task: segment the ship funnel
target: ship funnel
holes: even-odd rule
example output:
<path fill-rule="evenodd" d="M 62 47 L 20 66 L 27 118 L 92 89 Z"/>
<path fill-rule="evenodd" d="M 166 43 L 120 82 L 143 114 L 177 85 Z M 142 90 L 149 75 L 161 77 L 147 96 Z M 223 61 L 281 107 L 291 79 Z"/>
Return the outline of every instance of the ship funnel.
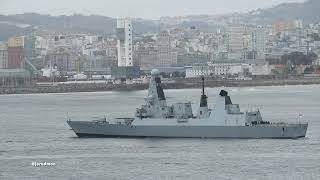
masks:
<path fill-rule="evenodd" d="M 224 90 L 221 90 L 219 95 L 224 97 L 227 96 L 228 96 L 228 92 Z"/>
<path fill-rule="evenodd" d="M 225 103 L 226 105 L 231 104 L 232 104 L 232 102 L 230 96 L 228 96 L 228 92 L 224 90 L 221 90 L 219 94 L 221 97 L 225 97 Z"/>

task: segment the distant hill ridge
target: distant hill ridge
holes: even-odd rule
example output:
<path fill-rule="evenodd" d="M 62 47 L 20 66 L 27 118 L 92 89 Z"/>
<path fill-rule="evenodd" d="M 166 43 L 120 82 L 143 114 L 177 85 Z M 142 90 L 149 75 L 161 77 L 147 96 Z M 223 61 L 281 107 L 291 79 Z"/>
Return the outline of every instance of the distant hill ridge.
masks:
<path fill-rule="evenodd" d="M 69 16 L 62 15 L 58 16 L 45 15 L 34 13 L 23 13 L 25 14 L 7 15 L 9 16 L 0 15 L 0 40 L 6 40 L 9 36 L 19 35 L 31 31 L 32 27 L 37 26 L 42 26 L 51 30 L 65 32 L 77 32 L 90 33 L 107 34 L 114 33 L 116 23 L 116 19 L 108 17 L 96 15 L 85 16 L 85 15 L 76 14 Z M 151 31 L 156 31 L 157 27 L 152 21 L 146 20 L 144 21 L 141 20 L 133 22 L 135 29 L 135 33 L 141 33 Z M 31 27 L 23 28 L 14 26 L 12 22 L 27 24 Z"/>
<path fill-rule="evenodd" d="M 20 35 L 32 32 L 33 26 L 42 26 L 51 30 L 65 32 L 81 32 L 86 33 L 109 34 L 115 32 L 116 19 L 98 15 L 92 15 L 88 16 L 77 14 L 69 16 L 62 15 L 58 16 L 43 15 L 35 13 L 23 13 L 25 14 L 10 15 L 6 16 L 4 15 L 0 15 L 0 40 L 7 40 L 8 37 L 16 35 Z M 320 5 L 320 0 L 309 0 L 303 3 L 284 3 L 271 8 L 263 9 L 259 9 L 246 14 L 239 14 L 252 20 L 267 23 L 271 23 L 280 19 L 286 20 L 300 18 L 309 23 L 315 23 L 320 22 L 320 15 L 319 11 Z M 160 29 L 157 21 L 142 19 L 133 21 L 135 33 L 156 32 Z M 181 22 L 180 26 L 202 26 L 199 28 L 210 28 L 206 19 L 207 15 L 203 15 L 204 18 L 194 18 L 197 20 L 190 22 Z M 15 26 L 14 23 L 26 24 L 31 25 L 28 27 Z M 187 16 L 191 18 L 193 17 L 200 17 L 198 16 Z"/>
<path fill-rule="evenodd" d="M 303 20 L 308 23 L 313 23 L 320 22 L 320 15 L 319 11 L 320 5 L 320 0 L 308 0 L 308 1 L 301 3 L 286 3 L 270 8 L 264 9 L 260 9 L 254 12 L 254 14 L 259 14 L 255 16 L 257 16 L 261 19 L 270 22 L 281 19 L 283 20 L 287 20 L 299 18 Z"/>

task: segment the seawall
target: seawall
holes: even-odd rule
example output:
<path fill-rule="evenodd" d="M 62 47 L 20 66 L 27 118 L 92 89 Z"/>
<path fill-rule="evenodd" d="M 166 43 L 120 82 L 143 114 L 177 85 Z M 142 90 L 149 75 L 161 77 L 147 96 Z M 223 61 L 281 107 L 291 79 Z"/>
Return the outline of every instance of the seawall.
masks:
<path fill-rule="evenodd" d="M 103 84 L 65 84 L 43 85 L 36 85 L 31 87 L 17 88 L 0 88 L 0 94 L 22 94 L 45 93 L 58 93 L 81 92 L 88 92 L 111 91 L 124 91 L 143 90 L 148 88 L 148 84 Z M 206 80 L 205 83 L 206 87 L 230 87 L 263 86 L 271 86 L 294 85 L 303 85 L 320 84 L 320 78 L 316 79 L 304 79 L 282 80 L 253 80 L 247 81 L 225 80 Z M 180 89 L 197 88 L 201 88 L 201 79 L 177 79 L 175 83 L 168 83 L 163 84 L 164 89 Z"/>

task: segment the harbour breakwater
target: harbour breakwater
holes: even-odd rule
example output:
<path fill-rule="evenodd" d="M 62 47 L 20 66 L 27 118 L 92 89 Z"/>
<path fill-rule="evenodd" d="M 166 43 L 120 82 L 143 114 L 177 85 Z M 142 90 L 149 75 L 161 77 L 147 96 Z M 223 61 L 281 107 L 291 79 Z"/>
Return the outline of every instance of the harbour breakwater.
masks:
<path fill-rule="evenodd" d="M 0 88 L 0 94 L 22 94 L 45 93 L 59 93 L 82 92 L 88 92 L 111 91 L 125 91 L 144 90 L 148 88 L 148 84 L 114 84 L 92 83 L 84 83 L 80 84 L 58 84 L 40 85 L 36 85 L 31 87 L 11 88 Z M 241 80 L 243 81 L 236 80 L 206 80 L 205 84 L 207 88 L 208 87 L 239 87 L 262 86 L 271 86 L 294 85 L 303 85 L 320 84 L 320 79 L 319 78 L 315 79 L 303 79 L 281 80 Z M 163 85 L 164 89 L 180 89 L 201 88 L 201 79 L 178 79 L 173 83 L 164 83 Z"/>

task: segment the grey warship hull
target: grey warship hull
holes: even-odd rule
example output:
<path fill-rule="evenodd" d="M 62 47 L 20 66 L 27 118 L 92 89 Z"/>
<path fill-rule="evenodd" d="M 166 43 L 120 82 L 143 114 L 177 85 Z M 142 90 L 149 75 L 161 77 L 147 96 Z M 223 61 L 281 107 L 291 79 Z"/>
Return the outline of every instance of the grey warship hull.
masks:
<path fill-rule="evenodd" d="M 276 124 L 259 125 L 249 126 L 139 126 L 111 124 L 101 122 L 79 121 L 68 121 L 69 126 L 70 126 L 77 136 L 82 137 L 152 137 L 175 138 L 243 138 L 247 139 L 266 138 L 294 139 L 305 137 L 308 125 L 307 123 L 301 124 L 284 124 L 286 125 Z"/>
<path fill-rule="evenodd" d="M 209 108 L 204 88 L 204 77 L 202 77 L 202 94 L 200 100 L 200 105 L 196 116 L 193 114 L 191 102 L 177 103 L 170 105 L 167 104 L 165 95 L 161 83 L 160 72 L 152 69 L 148 93 L 144 103 L 141 107 L 136 109 L 135 117 L 131 118 L 121 118 L 109 119 L 105 118 L 92 121 L 72 121 L 69 117 L 67 122 L 74 132 L 80 137 L 152 137 L 175 138 L 289 138 L 293 139 L 305 137 L 308 125 L 307 123 L 298 123 L 294 124 L 282 123 L 271 123 L 267 121 L 263 121 L 261 114 L 259 110 L 242 112 L 240 110 L 239 104 L 233 104 L 227 91 L 221 90 L 218 97 L 216 99 L 216 103 L 212 109 Z"/>

